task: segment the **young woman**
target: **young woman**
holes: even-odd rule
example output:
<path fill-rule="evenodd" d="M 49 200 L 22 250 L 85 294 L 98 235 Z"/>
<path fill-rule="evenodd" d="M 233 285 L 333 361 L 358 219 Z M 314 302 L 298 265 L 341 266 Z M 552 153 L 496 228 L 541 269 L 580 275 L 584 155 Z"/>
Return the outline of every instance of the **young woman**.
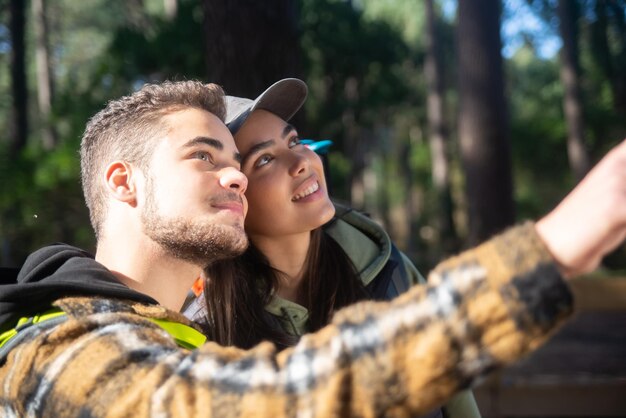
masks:
<path fill-rule="evenodd" d="M 364 299 L 388 299 L 406 290 L 410 285 L 424 281 L 412 263 L 394 247 L 385 231 L 369 218 L 348 208 L 336 205 L 329 199 L 321 158 L 301 141 L 295 128 L 287 122 L 301 106 L 306 97 L 306 85 L 298 79 L 284 79 L 273 85 L 255 100 L 227 97 L 227 123 L 242 157 L 241 168 L 248 178 L 247 196 L 249 207 L 245 227 L 251 243 L 249 249 L 240 257 L 215 263 L 207 268 L 204 295 L 185 312 L 204 326 L 209 337 L 221 344 L 249 348 L 264 340 L 271 340 L 281 348 L 295 344 L 302 334 L 316 330 L 327 324 L 335 311 L 342 307 Z M 459 394 L 441 410 L 433 411 L 431 417 L 471 418 L 480 416 L 470 391 Z"/>

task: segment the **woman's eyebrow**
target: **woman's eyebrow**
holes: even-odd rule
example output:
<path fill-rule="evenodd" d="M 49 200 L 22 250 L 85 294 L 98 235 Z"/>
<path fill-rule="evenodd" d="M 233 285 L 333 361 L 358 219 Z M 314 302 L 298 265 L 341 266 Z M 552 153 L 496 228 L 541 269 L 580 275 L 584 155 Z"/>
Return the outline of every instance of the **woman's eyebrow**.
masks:
<path fill-rule="evenodd" d="M 265 149 L 269 148 L 275 144 L 275 140 L 271 139 L 261 142 L 260 142 L 251 147 L 248 151 L 243 157 L 242 162 L 242 164 L 246 162 L 249 158 Z"/>
<path fill-rule="evenodd" d="M 265 149 L 275 145 L 276 141 L 274 139 L 270 139 L 265 141 L 260 142 L 251 147 L 248 151 L 243 157 L 242 164 L 246 162 L 249 158 Z M 281 134 L 281 138 L 284 139 L 291 133 L 296 131 L 294 126 L 290 124 L 286 124 Z"/>
<path fill-rule="evenodd" d="M 286 124 L 286 125 L 284 128 L 282 133 L 282 137 L 283 139 L 287 137 L 291 132 L 296 131 L 296 130 L 294 126 L 290 124 Z"/>

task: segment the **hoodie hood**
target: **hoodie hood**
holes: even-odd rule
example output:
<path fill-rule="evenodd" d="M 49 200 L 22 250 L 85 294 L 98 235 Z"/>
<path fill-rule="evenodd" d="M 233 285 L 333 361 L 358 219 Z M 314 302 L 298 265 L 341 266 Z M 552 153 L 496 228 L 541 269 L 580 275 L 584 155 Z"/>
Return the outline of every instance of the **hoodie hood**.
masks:
<path fill-rule="evenodd" d="M 41 249 L 31 254 L 26 260 L 17 277 L 17 283 L 0 285 L 0 329 L 4 329 L 19 317 L 29 316 L 47 309 L 57 300 L 69 296 L 90 296 L 130 300 L 147 304 L 158 304 L 155 300 L 146 295 L 135 291 L 120 282 L 106 267 L 94 260 L 92 255 L 78 248 L 64 244 L 55 244 Z"/>
<path fill-rule="evenodd" d="M 364 214 L 333 201 L 336 211 L 335 216 L 331 222 L 324 226 L 324 231 L 340 245 L 355 267 L 364 285 L 367 286 L 383 269 L 390 257 L 392 244 L 389 236 L 382 227 Z"/>

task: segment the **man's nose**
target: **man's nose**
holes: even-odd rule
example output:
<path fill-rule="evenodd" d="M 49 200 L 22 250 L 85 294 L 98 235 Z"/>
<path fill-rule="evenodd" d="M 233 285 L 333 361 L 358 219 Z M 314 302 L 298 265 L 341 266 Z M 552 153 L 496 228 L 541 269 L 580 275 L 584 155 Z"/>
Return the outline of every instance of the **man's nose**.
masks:
<path fill-rule="evenodd" d="M 248 183 L 247 177 L 240 171 L 233 167 L 228 167 L 220 170 L 220 177 L 219 181 L 221 186 L 229 191 L 233 191 L 241 195 L 245 193 Z"/>

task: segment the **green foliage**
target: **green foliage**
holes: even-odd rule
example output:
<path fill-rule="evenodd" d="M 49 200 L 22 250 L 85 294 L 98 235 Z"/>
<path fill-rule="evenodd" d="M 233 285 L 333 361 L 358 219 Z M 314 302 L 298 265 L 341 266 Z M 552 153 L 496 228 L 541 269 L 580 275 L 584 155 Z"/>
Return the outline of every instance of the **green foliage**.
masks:
<path fill-rule="evenodd" d="M 510 93 L 511 129 L 515 175 L 515 185 L 519 218 L 535 218 L 553 207 L 575 183 L 569 169 L 566 150 L 567 131 L 563 113 L 563 89 L 559 76 L 559 63 L 558 56 L 548 60 L 539 60 L 532 44 L 533 40 L 530 36 L 527 43 L 507 62 L 507 89 Z M 609 34 L 609 49 L 603 49 L 597 32 L 598 16 L 594 11 L 600 1 L 578 2 L 581 8 L 579 26 L 581 30 L 579 43 L 586 131 L 586 145 L 593 159 L 597 159 L 626 134 L 626 121 L 616 106 L 614 92 L 607 74 L 607 64 L 614 71 L 624 72 L 626 62 L 620 64 L 624 40 Z M 554 4 L 546 0 L 533 2 L 536 12 L 556 31 Z M 608 32 L 615 33 L 618 28 L 608 26 Z"/>
<path fill-rule="evenodd" d="M 350 177 L 362 175 L 364 165 L 376 188 L 366 190 L 365 210 L 377 215 L 392 230 L 424 231 L 410 253 L 424 270 L 442 252 L 427 232 L 434 223 L 439 205 L 431 180 L 431 158 L 426 125 L 426 86 L 422 71 L 424 59 L 424 4 L 410 0 L 300 0 L 298 12 L 303 74 L 310 88 L 304 123 L 299 129 L 306 136 L 332 139 L 335 143 L 330 155 L 332 189 L 336 197 L 350 200 Z M 3 253 L 0 264 L 18 264 L 29 251 L 50 241 L 64 241 L 91 249 L 94 241 L 80 189 L 77 149 L 86 121 L 110 99 L 121 96 L 151 80 L 205 78 L 206 69 L 201 0 L 180 0 L 177 18 L 169 20 L 165 17 L 162 0 L 127 1 L 91 0 L 87 2 L 60 0 L 48 3 L 54 86 L 54 100 L 51 118 L 59 137 L 59 146 L 51 151 L 42 150 L 36 127 L 39 122 L 35 106 L 35 77 L 32 26 L 27 37 L 32 124 L 29 146 L 17 155 L 9 155 L 5 133 L 0 139 L 0 174 L 3 186 L 0 190 L 0 240 L 12 247 Z M 515 188 L 519 218 L 535 217 L 549 210 L 573 183 L 568 166 L 558 58 L 539 59 L 532 44 L 539 39 L 528 36 L 528 42 L 506 64 Z M 594 160 L 626 133 L 626 118 L 616 97 L 615 78 L 626 71 L 626 50 L 623 0 L 611 2 L 603 25 L 598 18 L 598 1 L 581 1 L 580 42 L 587 142 Z M 458 229 L 464 230 L 463 178 L 459 166 L 456 139 L 456 71 L 454 22 L 439 20 L 437 24 L 445 73 L 446 120 L 450 135 L 451 177 Z M 0 14 L 0 130 L 9 132 L 11 104 L 7 16 Z M 556 31 L 554 0 L 537 0 L 530 2 L 552 32 Z M 418 212 L 403 224 L 394 226 L 392 214 L 417 197 Z"/>
<path fill-rule="evenodd" d="M 138 83 L 167 79 L 181 79 L 202 78 L 205 74 L 204 50 L 201 5 L 196 2 L 185 1 L 181 3 L 177 19 L 170 21 L 163 18 L 156 18 L 152 19 L 149 30 L 135 27 L 126 27 L 116 32 L 109 49 L 110 56 L 114 58 L 105 74 L 121 79 Z"/>
<path fill-rule="evenodd" d="M 327 0 L 303 0 L 301 4 L 301 43 L 304 54 L 304 65 L 311 91 L 306 107 L 309 125 L 317 127 L 324 136 L 332 136 L 339 144 L 343 143 L 344 129 L 340 118 L 348 108 L 356 113 L 356 123 L 361 127 L 372 126 L 373 120 L 367 119 L 368 111 L 376 112 L 391 103 L 397 103 L 411 93 L 402 77 L 401 66 L 409 51 L 397 31 L 384 22 L 374 22 L 367 25 L 360 11 L 353 9 L 348 2 Z"/>
<path fill-rule="evenodd" d="M 396 0 L 392 1 L 370 0 L 362 0 L 360 3 L 365 18 L 368 23 L 385 22 L 392 27 L 397 29 L 401 35 L 404 42 L 414 48 L 423 48 L 423 29 L 425 26 L 425 8 L 423 2 L 416 2 L 413 0 Z"/>
<path fill-rule="evenodd" d="M 10 250 L 7 259 L 3 260 L 3 264 L 20 264 L 29 250 L 52 242 L 65 241 L 87 248 L 93 248 L 94 241 L 89 225 L 87 212 L 78 183 L 79 164 L 75 144 L 71 146 L 64 144 L 49 153 L 37 146 L 30 146 L 17 156 L 1 161 L 3 179 L 11 178 L 10 187 L 0 188 L 0 214 L 3 220 L 0 229 L 0 234 L 5 240 L 5 251 Z M 8 152 L 4 149 L 2 154 L 6 156 Z"/>
<path fill-rule="evenodd" d="M 349 176 L 352 164 L 344 153 L 335 151 L 329 153 L 328 160 L 329 164 L 332 169 L 330 171 L 330 177 L 327 182 L 331 185 L 331 189 L 333 196 L 337 197 L 341 196 L 344 197 L 350 194 L 349 185 L 345 180 Z"/>
<path fill-rule="evenodd" d="M 562 197 L 559 192 L 572 186 L 565 149 L 566 128 L 564 123 L 562 107 L 563 91 L 559 78 L 559 69 L 557 60 L 538 60 L 530 44 L 526 45 L 515 54 L 507 64 L 508 84 L 507 88 L 510 92 L 511 134 L 513 157 L 516 201 L 518 208 L 518 218 L 523 219 L 535 218 L 547 210 L 546 204 L 554 204 Z"/>

